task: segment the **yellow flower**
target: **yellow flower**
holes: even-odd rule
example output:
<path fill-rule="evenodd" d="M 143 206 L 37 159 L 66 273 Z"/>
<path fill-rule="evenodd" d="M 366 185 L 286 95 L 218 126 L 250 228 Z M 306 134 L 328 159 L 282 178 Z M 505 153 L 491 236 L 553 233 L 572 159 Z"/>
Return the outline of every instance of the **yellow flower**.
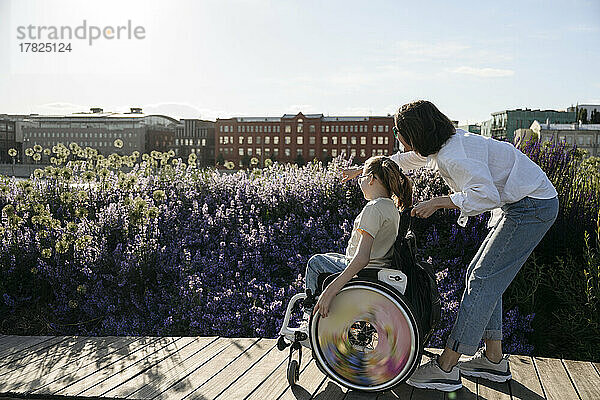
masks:
<path fill-rule="evenodd" d="M 38 179 L 42 178 L 44 174 L 44 170 L 40 169 L 35 169 L 34 172 L 34 177 Z"/>
<path fill-rule="evenodd" d="M 235 166 L 235 165 L 232 161 L 228 161 L 224 164 L 225 168 L 226 168 L 230 170 L 234 168 Z"/>
<path fill-rule="evenodd" d="M 34 151 L 32 148 L 27 148 L 25 151 L 25 153 L 26 155 L 31 157 L 32 155 L 33 157 Z"/>
<path fill-rule="evenodd" d="M 255 165 L 259 163 L 259 162 L 258 158 L 254 157 L 252 157 L 250 161 L 251 164 Z"/>
<path fill-rule="evenodd" d="M 116 139 L 113 144 L 114 144 L 114 147 L 118 148 L 122 148 L 123 146 L 123 141 L 120 139 Z"/>
<path fill-rule="evenodd" d="M 43 150 L 43 154 L 49 156 L 51 154 L 51 150 L 48 148 L 47 148 Z"/>
<path fill-rule="evenodd" d="M 17 153 L 16 149 L 12 148 L 11 147 L 8 151 L 9 156 L 14 157 L 18 154 Z"/>
<path fill-rule="evenodd" d="M 62 254 L 67 252 L 68 250 L 68 244 L 67 242 L 63 240 L 58 240 L 55 245 L 55 249 L 58 254 Z"/>
<path fill-rule="evenodd" d="M 38 161 L 42 158 L 41 157 L 40 153 L 36 153 L 32 156 L 33 160 Z"/>
<path fill-rule="evenodd" d="M 41 256 L 44 258 L 50 258 L 52 254 L 52 249 L 50 248 L 44 248 L 41 252 Z"/>
<path fill-rule="evenodd" d="M 41 145 L 36 144 L 33 148 L 35 152 L 39 152 L 38 153 L 42 151 L 42 149 L 43 149 Z"/>

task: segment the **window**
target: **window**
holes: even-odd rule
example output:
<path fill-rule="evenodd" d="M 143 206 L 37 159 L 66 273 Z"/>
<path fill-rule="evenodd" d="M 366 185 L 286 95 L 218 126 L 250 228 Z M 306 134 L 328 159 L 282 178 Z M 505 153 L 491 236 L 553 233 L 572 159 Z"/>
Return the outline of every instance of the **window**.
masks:
<path fill-rule="evenodd" d="M 389 144 L 389 140 L 387 139 L 389 139 L 387 135 L 385 138 L 384 136 L 384 141 L 386 146 L 387 145 Z"/>
<path fill-rule="evenodd" d="M 244 152 L 243 148 L 239 148 L 239 155 L 242 156 L 244 155 Z"/>
<path fill-rule="evenodd" d="M 335 132 L 339 132 L 339 127 L 337 124 L 335 127 Z"/>
<path fill-rule="evenodd" d="M 384 149 L 384 155 L 388 155 L 388 149 Z"/>
<path fill-rule="evenodd" d="M 383 155 L 383 150 L 381 149 L 377 149 L 377 155 Z"/>
<path fill-rule="evenodd" d="M 336 157 L 337 155 L 337 149 L 332 149 L 331 152 L 332 157 Z"/>
<path fill-rule="evenodd" d="M 360 144 L 362 145 L 366 145 L 366 138 L 365 136 L 361 136 L 360 140 Z"/>
<path fill-rule="evenodd" d="M 321 132 L 324 133 L 325 131 L 325 126 L 323 125 L 321 125 Z"/>
<path fill-rule="evenodd" d="M 383 132 L 383 127 L 384 126 L 380 125 L 378 127 L 378 132 Z"/>
<path fill-rule="evenodd" d="M 298 148 L 297 151 L 297 156 L 302 156 L 303 153 L 301 148 Z"/>
<path fill-rule="evenodd" d="M 373 132 L 376 132 L 377 127 L 375 126 L 377 125 L 373 125 Z"/>
<path fill-rule="evenodd" d="M 315 136 L 310 136 L 309 139 L 309 144 L 314 145 L 316 143 L 316 139 Z"/>
<path fill-rule="evenodd" d="M 247 148 L 247 154 L 248 156 L 252 156 L 252 148 Z"/>
<path fill-rule="evenodd" d="M 329 125 L 324 128 L 326 128 L 326 132 L 329 133 L 330 131 L 330 126 Z"/>
<path fill-rule="evenodd" d="M 356 145 L 357 143 L 356 137 L 354 136 L 352 136 L 351 139 L 351 143 L 352 145 Z"/>
<path fill-rule="evenodd" d="M 347 138 L 346 136 L 342 136 L 341 139 L 341 143 L 342 145 L 346 145 L 347 143 Z"/>
<path fill-rule="evenodd" d="M 262 133 L 263 132 L 262 128 L 264 127 L 260 126 L 258 128 L 260 129 L 258 131 Z"/>
<path fill-rule="evenodd" d="M 387 124 L 385 127 L 385 132 L 389 132 L 389 127 Z"/>
<path fill-rule="evenodd" d="M 264 143 L 268 145 L 269 143 L 270 145 L 270 137 L 268 136 L 266 136 L 264 142 Z"/>
<path fill-rule="evenodd" d="M 285 148 L 285 156 L 290 157 L 291 155 L 291 150 L 289 148 Z"/>
<path fill-rule="evenodd" d="M 353 148 L 351 150 L 351 154 L 354 158 L 356 155 L 356 150 L 357 149 Z"/>
<path fill-rule="evenodd" d="M 261 136 L 257 136 L 256 139 L 256 144 L 261 144 Z"/>
<path fill-rule="evenodd" d="M 291 133 L 291 127 L 290 125 L 286 125 L 285 128 L 285 133 Z"/>
<path fill-rule="evenodd" d="M 303 126 L 302 124 L 298 124 L 297 127 L 297 131 L 298 133 L 302 133 L 303 131 Z"/>
<path fill-rule="evenodd" d="M 309 148 L 309 157 L 314 157 L 315 155 L 315 149 L 311 148 L 310 150 Z"/>
<path fill-rule="evenodd" d="M 218 127 L 221 129 L 219 129 L 221 133 L 222 131 L 223 133 L 223 126 Z"/>
<path fill-rule="evenodd" d="M 251 144 L 254 142 L 252 141 L 253 137 L 252 136 L 248 136 L 247 139 L 247 144 Z"/>
<path fill-rule="evenodd" d="M 239 144 L 241 145 L 243 144 L 244 138 L 245 137 L 241 136 L 239 138 Z"/>
<path fill-rule="evenodd" d="M 364 148 L 361 148 L 360 151 L 360 157 L 366 157 L 366 153 Z"/>
<path fill-rule="evenodd" d="M 337 145 L 338 143 L 338 138 L 339 137 L 336 136 L 332 137 L 332 143 L 333 145 Z"/>
<path fill-rule="evenodd" d="M 261 153 L 261 148 L 256 148 L 255 151 L 256 155 L 259 156 L 263 153 Z"/>
<path fill-rule="evenodd" d="M 221 136 L 219 136 L 219 144 L 223 144 L 223 139 L 225 139 Z M 187 138 L 186 141 L 186 145 L 188 144 L 187 142 Z"/>
<path fill-rule="evenodd" d="M 377 137 L 378 141 L 378 144 L 381 145 L 384 143 L 384 138 L 382 136 L 378 136 L 380 137 Z"/>
<path fill-rule="evenodd" d="M 229 126 L 225 126 L 224 128 L 224 132 L 227 132 L 225 133 L 229 132 Z"/>
<path fill-rule="evenodd" d="M 287 135 L 284 139 L 284 143 L 287 145 L 291 144 L 291 138 L 288 136 Z"/>
<path fill-rule="evenodd" d="M 279 149 L 275 148 L 274 150 L 273 148 L 273 154 L 276 158 L 279 154 Z"/>
<path fill-rule="evenodd" d="M 311 133 L 315 133 L 315 125 L 310 125 L 309 128 L 309 132 Z"/>
<path fill-rule="evenodd" d="M 279 138 L 280 137 L 277 136 L 273 137 L 273 144 L 277 145 L 278 143 L 279 145 Z"/>
<path fill-rule="evenodd" d="M 324 136 L 322 138 L 322 144 L 328 144 L 328 137 Z"/>
<path fill-rule="evenodd" d="M 376 149 L 372 149 L 372 156 L 375 156 L 376 154 Z"/>
<path fill-rule="evenodd" d="M 206 145 L 206 138 L 202 138 L 201 140 L 201 144 L 204 148 Z"/>
<path fill-rule="evenodd" d="M 297 136 L 297 143 L 298 145 L 302 145 L 303 143 L 303 137 L 301 136 Z"/>

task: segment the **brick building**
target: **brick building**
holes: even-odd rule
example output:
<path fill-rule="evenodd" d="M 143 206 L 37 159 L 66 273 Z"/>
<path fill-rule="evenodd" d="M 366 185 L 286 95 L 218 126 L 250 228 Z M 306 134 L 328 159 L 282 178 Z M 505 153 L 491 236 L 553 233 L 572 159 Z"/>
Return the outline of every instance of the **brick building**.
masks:
<path fill-rule="evenodd" d="M 237 117 L 225 119 L 217 119 L 215 125 L 215 153 L 217 163 L 221 165 L 226 161 L 232 161 L 236 167 L 244 167 L 255 156 L 259 161 L 259 165 L 263 165 L 265 159 L 270 158 L 280 162 L 303 163 L 314 159 L 327 160 L 340 155 L 353 156 L 358 164 L 373 155 L 391 155 L 398 148 L 392 132 L 393 116 L 363 116 L 359 117 L 333 116 L 326 117 L 322 114 L 300 114 L 285 114 L 281 117 Z"/>

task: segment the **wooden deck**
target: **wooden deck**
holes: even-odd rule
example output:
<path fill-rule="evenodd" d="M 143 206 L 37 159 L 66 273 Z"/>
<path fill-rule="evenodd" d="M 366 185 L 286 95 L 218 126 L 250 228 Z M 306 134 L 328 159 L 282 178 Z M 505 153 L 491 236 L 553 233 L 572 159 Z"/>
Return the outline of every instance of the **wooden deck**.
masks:
<path fill-rule="evenodd" d="M 286 379 L 287 351 L 277 351 L 275 339 L 203 337 L 90 337 L 0 336 L 0 398 L 31 398 L 44 399 L 66 397 L 91 398 L 156 399 L 256 399 L 260 400 L 317 399 L 368 399 L 381 400 L 404 399 L 577 399 L 600 399 L 600 363 L 585 362 L 513 355 L 510 358 L 513 380 L 503 385 L 482 380 L 463 378 L 463 389 L 452 393 L 415 389 L 404 384 L 391 391 L 378 394 L 367 394 L 347 390 L 324 376 L 317 368 L 308 351 L 303 351 L 302 370 L 298 386 L 289 387 Z M 441 350 L 429 349 L 438 354 Z"/>

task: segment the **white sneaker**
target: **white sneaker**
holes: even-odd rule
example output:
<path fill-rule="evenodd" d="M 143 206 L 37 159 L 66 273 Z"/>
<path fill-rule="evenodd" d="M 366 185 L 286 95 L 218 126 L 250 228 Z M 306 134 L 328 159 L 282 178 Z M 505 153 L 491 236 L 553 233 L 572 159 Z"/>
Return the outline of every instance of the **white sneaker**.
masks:
<path fill-rule="evenodd" d="M 418 367 L 406 382 L 407 384 L 417 388 L 428 389 L 434 389 L 448 392 L 458 390 L 462 388 L 462 384 L 459 370 L 455 365 L 449 373 L 442 370 L 437 361 L 437 358 L 433 358 L 427 363 Z"/>
<path fill-rule="evenodd" d="M 470 360 L 458 363 L 457 366 L 461 371 L 462 375 L 487 379 L 496 382 L 506 382 L 512 378 L 507 357 L 503 357 L 500 362 L 496 363 L 490 361 L 485 354 L 484 348 L 480 348 Z"/>

